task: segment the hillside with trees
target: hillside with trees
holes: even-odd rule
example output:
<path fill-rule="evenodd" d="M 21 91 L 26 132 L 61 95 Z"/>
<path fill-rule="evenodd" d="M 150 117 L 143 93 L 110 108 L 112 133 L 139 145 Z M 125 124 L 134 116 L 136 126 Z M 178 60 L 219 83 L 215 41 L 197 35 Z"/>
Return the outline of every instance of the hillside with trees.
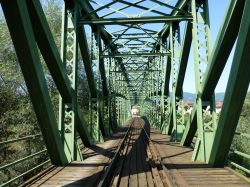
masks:
<path fill-rule="evenodd" d="M 245 101 L 243 106 L 238 124 L 231 148 L 231 152 L 229 154 L 229 160 L 239 165 L 240 166 L 244 166 L 244 168 L 238 168 L 235 164 L 228 162 L 228 165 L 232 167 L 238 171 L 249 177 L 250 175 L 250 142 L 250 92 L 248 92 L 247 97 L 246 95 Z M 245 169 L 247 169 L 249 173 L 246 172 Z"/>
<path fill-rule="evenodd" d="M 0 170 L 0 185 L 5 182 L 19 175 L 48 160 L 49 159 L 33 108 L 25 82 L 23 77 L 21 71 L 15 51 L 3 14 L 0 9 L 0 107 L 0 142 L 5 142 L 5 144 L 0 144 L 0 167 L 21 159 L 25 158 L 24 162 L 16 163 Z M 58 0 L 49 0 L 44 1 L 43 8 L 58 49 L 60 49 L 61 35 L 61 6 Z M 59 97 L 58 91 L 48 70 L 41 56 L 41 60 L 49 92 L 56 116 L 58 115 Z M 88 109 L 88 87 L 85 73 L 81 73 L 79 77 L 78 93 L 79 105 L 86 113 Z M 43 167 L 31 172 L 13 183 L 12 186 L 16 186 L 20 182 L 32 176 L 49 165 L 49 163 Z M 81 72 L 83 72 L 83 63 L 79 61 L 79 67 Z M 36 154 L 37 152 L 42 152 L 40 154 L 28 159 L 28 155 Z M 11 141 L 15 139 L 22 139 L 14 142 Z"/>

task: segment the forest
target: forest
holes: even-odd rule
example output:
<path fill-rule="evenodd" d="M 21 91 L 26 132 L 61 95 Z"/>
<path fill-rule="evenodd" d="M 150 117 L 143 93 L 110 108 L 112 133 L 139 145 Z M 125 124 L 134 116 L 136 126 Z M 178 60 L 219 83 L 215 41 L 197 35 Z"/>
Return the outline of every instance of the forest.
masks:
<path fill-rule="evenodd" d="M 29 173 L 12 183 L 13 186 L 35 174 L 49 165 L 48 157 L 41 133 L 37 121 L 21 71 L 3 14 L 0 9 L 0 107 L 0 181 L 1 184 L 27 171 L 41 163 L 46 162 L 46 164 Z M 246 171 L 236 166 L 237 165 L 244 166 L 245 169 L 250 170 L 250 127 L 250 93 L 248 93 L 241 114 L 237 129 L 229 155 L 228 165 L 247 175 Z M 43 2 L 43 8 L 53 35 L 57 45 L 60 49 L 61 31 L 61 4 L 56 0 L 48 0 Z M 88 109 L 88 87 L 85 74 L 83 73 L 79 75 L 80 83 L 78 86 L 78 102 L 87 115 Z M 46 66 L 43 62 L 43 69 L 46 75 L 46 79 L 54 109 L 54 111 L 58 111 L 59 99 L 58 92 Z M 83 70 L 84 68 L 81 62 L 79 60 L 79 67 Z M 2 167 L 17 160 L 18 162 L 11 164 L 7 167 Z M 35 155 L 34 157 L 29 158 L 29 155 Z M 19 139 L 19 141 L 11 141 L 14 139 Z M 42 56 L 40 61 L 43 61 Z M 24 157 L 25 159 L 21 162 Z"/>
<path fill-rule="evenodd" d="M 35 170 L 30 172 L 23 177 L 13 182 L 12 187 L 24 180 L 32 176 L 50 165 L 49 159 L 33 108 L 24 79 L 22 75 L 21 71 L 12 41 L 2 12 L 0 9 L 0 107 L 0 178 L 0 185 L 5 182 L 37 166 L 42 163 L 46 163 Z M 43 1 L 43 8 L 52 33 L 58 49 L 60 48 L 61 34 L 61 10 L 62 8 L 58 0 L 49 0 L 47 1 Z M 78 86 L 78 102 L 80 107 L 87 116 L 89 102 L 88 95 L 89 91 L 85 74 L 81 73 L 78 77 L 80 84 Z M 41 55 L 41 61 L 43 65 L 43 70 L 45 74 L 47 84 L 54 109 L 56 115 L 58 115 L 59 105 L 59 93 L 44 61 Z M 79 66 L 80 72 L 83 72 L 83 63 L 79 61 Z M 19 141 L 12 141 L 16 139 Z M 28 156 L 33 155 L 32 158 Z M 14 162 L 14 164 L 8 164 Z"/>

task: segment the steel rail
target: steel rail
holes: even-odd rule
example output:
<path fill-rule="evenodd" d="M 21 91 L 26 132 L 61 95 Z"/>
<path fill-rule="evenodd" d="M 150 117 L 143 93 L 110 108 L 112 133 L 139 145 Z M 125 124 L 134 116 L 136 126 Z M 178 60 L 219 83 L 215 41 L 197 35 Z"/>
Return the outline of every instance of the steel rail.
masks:
<path fill-rule="evenodd" d="M 37 134 L 35 135 L 31 135 L 19 138 L 13 139 L 8 140 L 0 142 L 1 147 L 3 145 L 5 145 L 10 143 L 14 143 L 20 141 L 28 140 L 35 139 L 37 137 L 39 137 L 43 135 L 41 134 Z"/>
<path fill-rule="evenodd" d="M 234 162 L 229 160 L 228 162 L 230 162 L 228 163 L 239 169 L 249 174 L 250 174 L 250 170 Z"/>
<path fill-rule="evenodd" d="M 42 163 L 27 171 L 19 175 L 14 178 L 13 178 L 6 182 L 0 185 L 0 187 L 3 187 L 8 185 L 24 176 L 37 169 L 41 167 L 50 162 L 50 160 L 46 160 L 46 161 Z"/>
<path fill-rule="evenodd" d="M 159 153 L 155 153 L 157 157 L 158 162 L 159 160 L 160 165 L 164 171 L 168 180 L 166 181 L 170 183 L 167 185 L 173 186 L 173 187 L 177 186 L 174 182 L 174 181 L 171 176 L 170 177 L 169 171 L 163 162 L 161 156 L 159 156 Z M 146 136 L 149 141 L 149 145 L 150 143 L 154 149 L 155 150 L 157 150 L 154 145 L 151 139 L 143 126 L 140 124 Z"/>
<path fill-rule="evenodd" d="M 39 155 L 46 152 L 47 150 L 48 149 L 43 149 L 45 150 L 40 151 L 25 157 L 10 163 L 0 167 L 0 171 L 5 169 L 11 166 L 22 162 L 29 159 Z"/>
<path fill-rule="evenodd" d="M 103 187 L 107 186 L 111 179 L 113 170 L 117 161 L 120 156 L 120 152 L 121 152 L 125 144 L 125 142 L 128 136 L 131 131 L 132 125 L 133 127 L 134 121 L 135 120 L 134 118 L 129 127 L 129 128 L 126 133 L 121 143 L 117 149 L 115 154 L 112 160 L 107 169 L 106 169 L 104 174 L 102 178 L 98 184 L 97 186 L 99 187 Z"/>

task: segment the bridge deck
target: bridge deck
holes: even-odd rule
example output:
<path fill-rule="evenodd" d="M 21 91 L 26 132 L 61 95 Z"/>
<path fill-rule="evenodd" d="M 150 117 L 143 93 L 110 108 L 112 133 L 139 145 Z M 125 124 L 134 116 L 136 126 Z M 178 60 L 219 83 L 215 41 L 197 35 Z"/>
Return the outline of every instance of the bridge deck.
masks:
<path fill-rule="evenodd" d="M 193 151 L 191 148 L 179 146 L 178 143 L 170 142 L 168 136 L 160 134 L 159 130 L 152 128 L 151 129 L 150 137 L 154 145 L 155 151 L 162 159 L 163 162 L 167 168 L 167 175 L 171 182 L 171 183 L 164 181 L 164 177 L 162 177 L 162 170 L 156 171 L 147 155 L 149 154 L 146 145 L 142 136 L 142 131 L 138 131 L 138 126 L 131 132 L 129 144 L 124 150 L 127 150 L 122 162 L 116 162 L 114 170 L 120 170 L 120 186 L 158 186 L 177 186 L 250 186 L 249 180 L 228 168 L 210 168 L 205 164 L 198 162 L 192 162 L 190 159 Z M 86 151 L 84 154 L 87 158 L 82 162 L 74 162 L 66 167 L 58 167 L 51 170 L 34 182 L 28 186 L 88 186 L 96 186 L 104 174 L 104 168 L 110 163 L 116 149 L 121 142 L 121 138 L 125 131 L 117 133 L 113 138 Z M 120 163 L 125 163 L 120 167 Z"/>
<path fill-rule="evenodd" d="M 170 137 L 165 135 L 160 134 L 159 130 L 151 128 L 151 139 L 156 147 L 164 163 L 168 169 L 170 175 L 174 182 L 178 186 L 228 186 L 233 186 L 231 187 L 240 186 L 250 186 L 250 181 L 246 178 L 227 167 L 223 168 L 212 168 L 207 165 L 200 162 L 192 162 L 190 158 L 192 157 L 193 150 L 191 148 L 187 147 L 180 146 L 178 143 L 170 142 Z"/>
<path fill-rule="evenodd" d="M 31 182 L 27 181 L 23 186 L 44 186 L 44 187 L 48 186 L 52 187 L 63 186 L 95 186 L 101 175 L 104 169 L 110 162 L 119 143 L 119 142 L 124 135 L 126 128 L 122 128 L 108 140 L 103 143 L 97 144 L 90 148 L 86 148 L 82 151 L 83 153 L 84 161 L 76 161 L 65 167 L 52 167 L 49 171 L 44 173 L 41 177 L 35 178 L 30 180 Z"/>

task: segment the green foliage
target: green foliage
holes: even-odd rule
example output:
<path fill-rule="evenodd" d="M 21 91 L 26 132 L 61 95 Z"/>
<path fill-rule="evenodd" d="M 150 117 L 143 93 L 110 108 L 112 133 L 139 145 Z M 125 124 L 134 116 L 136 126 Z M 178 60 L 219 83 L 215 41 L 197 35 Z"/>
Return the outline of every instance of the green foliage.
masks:
<path fill-rule="evenodd" d="M 239 134 L 243 133 L 243 135 L 235 135 L 231 146 L 231 151 L 236 150 L 246 154 L 250 155 L 250 143 L 249 145 L 250 139 L 250 93 L 248 93 L 245 99 L 245 100 L 241 113 L 236 132 L 241 133 Z M 228 157 L 230 158 L 228 159 L 250 170 L 250 159 L 242 156 L 232 152 L 230 152 Z M 235 167 L 236 170 L 249 177 L 250 175 L 236 168 Z M 248 138 L 247 136 L 244 136 L 244 134 L 248 134 Z"/>
<path fill-rule="evenodd" d="M 18 61 L 12 41 L 5 21 L 0 9 L 0 107 L 0 142 L 23 137 L 30 135 L 41 134 L 40 130 L 27 89 Z M 42 136 L 39 136 L 30 140 L 25 140 L 0 146 L 0 162 L 2 166 L 45 149 L 45 145 Z M 59 51 L 60 51 L 61 35 L 61 5 L 58 0 L 43 0 L 42 3 L 45 14 L 54 39 Z M 0 171 L 0 185 L 5 182 L 15 177 L 45 161 L 49 158 L 46 152 L 20 163 L 12 166 Z M 88 86 L 82 61 L 79 60 L 78 93 L 78 103 L 83 110 L 85 115 L 88 115 Z M 42 64 L 47 85 L 55 113 L 58 119 L 59 94 L 52 77 L 41 55 L 40 58 Z M 38 173 L 42 168 L 41 168 L 12 183 L 11 186 L 15 186 L 24 180 Z"/>
<path fill-rule="evenodd" d="M 30 135 L 41 134 L 37 121 L 28 93 L 21 71 L 12 41 L 4 18 L 1 15 L 0 24 L 0 107 L 0 142 L 23 137 Z M 33 139 L 20 141 L 0 146 L 0 162 L 2 166 L 35 153 L 46 148 L 43 141 L 42 136 L 38 136 Z M 0 171 L 0 184 L 17 176 L 43 162 L 49 158 L 46 152 L 37 156 L 15 165 L 9 167 Z M 49 24 L 58 47 L 60 46 L 61 12 L 60 13 L 61 8 L 57 2 L 53 0 L 48 0 L 44 5 L 44 11 L 47 16 Z M 58 92 L 52 79 L 41 57 L 49 91 L 55 112 L 58 113 Z M 11 186 L 17 186 L 17 184 L 26 178 L 36 174 L 40 170 L 36 170 L 23 178 L 12 183 Z"/>

